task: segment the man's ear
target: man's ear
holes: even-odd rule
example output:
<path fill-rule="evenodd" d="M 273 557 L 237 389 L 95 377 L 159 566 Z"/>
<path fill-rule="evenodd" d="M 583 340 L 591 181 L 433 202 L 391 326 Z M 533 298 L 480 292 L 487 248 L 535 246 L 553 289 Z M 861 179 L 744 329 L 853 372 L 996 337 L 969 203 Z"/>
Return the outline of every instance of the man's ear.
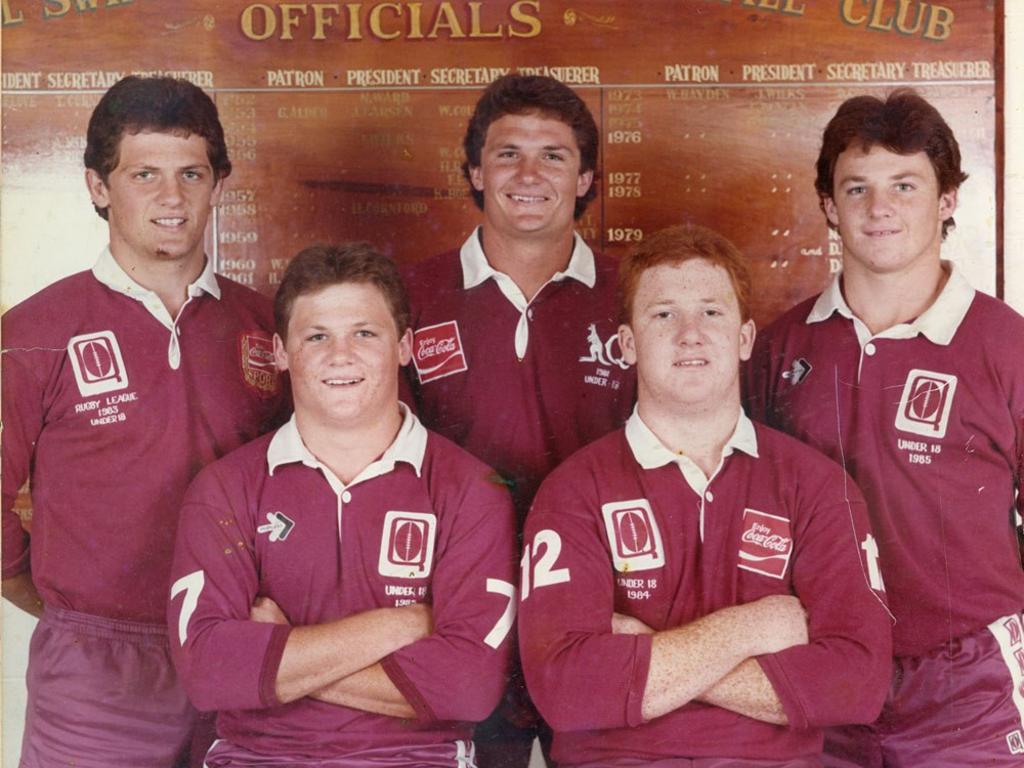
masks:
<path fill-rule="evenodd" d="M 109 192 L 105 183 L 98 172 L 88 167 L 85 171 L 85 180 L 90 197 L 94 205 L 98 208 L 103 209 L 109 207 L 110 203 L 109 196 Z"/>
<path fill-rule="evenodd" d="M 285 347 L 285 343 L 279 334 L 275 333 L 273 337 L 273 351 L 275 363 L 278 371 L 283 372 L 288 370 L 288 356 Z"/>
<path fill-rule="evenodd" d="M 756 335 L 756 325 L 751 318 L 741 325 L 740 332 L 740 337 L 739 358 L 741 362 L 745 362 L 749 360 L 751 356 Z"/>
<path fill-rule="evenodd" d="M 399 360 L 400 366 L 405 366 L 411 361 L 412 357 L 413 335 L 412 329 L 407 328 L 403 335 L 399 340 Z"/>
<path fill-rule="evenodd" d="M 637 359 L 635 343 L 635 338 L 631 328 L 628 324 L 621 324 L 618 329 L 618 339 L 622 354 L 623 361 L 630 365 L 636 365 Z"/>

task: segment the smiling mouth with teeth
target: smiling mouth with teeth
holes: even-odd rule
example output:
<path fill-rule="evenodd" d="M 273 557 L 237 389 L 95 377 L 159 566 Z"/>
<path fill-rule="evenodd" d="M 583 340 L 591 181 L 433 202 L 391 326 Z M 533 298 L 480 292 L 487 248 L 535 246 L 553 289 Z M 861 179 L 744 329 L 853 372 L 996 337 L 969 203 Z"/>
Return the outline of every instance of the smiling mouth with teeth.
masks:
<path fill-rule="evenodd" d="M 361 378 L 352 378 L 348 379 L 327 379 L 322 381 L 329 386 L 347 386 L 357 384 L 364 380 Z"/>
<path fill-rule="evenodd" d="M 696 360 L 686 360 L 675 363 L 675 366 L 680 367 L 701 367 L 707 365 L 707 361 L 702 359 Z"/>
<path fill-rule="evenodd" d="M 508 197 L 516 202 L 532 203 L 537 202 L 544 202 L 549 199 L 545 196 L 536 196 L 513 194 L 509 194 Z"/>
<path fill-rule="evenodd" d="M 167 227 L 174 227 L 179 226 L 185 223 L 186 219 L 181 217 L 169 217 L 165 218 L 158 218 L 153 220 L 157 225 Z"/>

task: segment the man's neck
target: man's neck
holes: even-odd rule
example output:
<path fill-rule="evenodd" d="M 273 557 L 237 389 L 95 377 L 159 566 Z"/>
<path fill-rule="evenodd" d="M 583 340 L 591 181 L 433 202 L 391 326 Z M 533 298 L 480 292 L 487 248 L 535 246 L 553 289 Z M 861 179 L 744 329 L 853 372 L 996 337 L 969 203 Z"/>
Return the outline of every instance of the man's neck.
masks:
<path fill-rule="evenodd" d="M 132 278 L 135 282 L 158 296 L 172 318 L 176 318 L 181 308 L 187 300 L 189 286 L 197 280 L 205 267 L 205 256 L 201 251 L 196 256 L 181 260 L 169 260 L 165 262 L 138 260 L 119 252 L 115 245 L 111 243 L 111 252 L 114 259 L 124 272 Z"/>
<path fill-rule="evenodd" d="M 735 431 L 741 410 L 738 396 L 726 406 L 684 413 L 661 409 L 641 399 L 638 405 L 638 412 L 645 425 L 655 434 L 665 447 L 677 454 L 684 455 L 696 464 L 709 479 L 720 463 L 724 448 Z"/>
<path fill-rule="evenodd" d="M 537 238 L 509 237 L 489 227 L 485 223 L 482 227 L 482 245 L 487 260 L 491 267 L 506 274 L 514 281 L 529 302 L 556 272 L 565 270 L 570 260 L 574 246 L 574 234 L 571 228 L 554 238 Z"/>
<path fill-rule="evenodd" d="M 357 425 L 341 427 L 321 421 L 315 417 L 296 411 L 296 419 L 299 433 L 306 447 L 322 464 L 326 465 L 343 484 L 347 485 L 389 448 L 395 440 L 402 424 L 402 414 L 396 402 L 393 411 L 374 419 L 364 419 Z"/>
<path fill-rule="evenodd" d="M 927 310 L 939 296 L 949 277 L 949 273 L 937 258 L 917 268 L 898 274 L 877 274 L 864 270 L 843 271 L 841 287 L 844 297 L 852 313 L 866 325 L 873 336 L 899 324 L 911 322 Z"/>

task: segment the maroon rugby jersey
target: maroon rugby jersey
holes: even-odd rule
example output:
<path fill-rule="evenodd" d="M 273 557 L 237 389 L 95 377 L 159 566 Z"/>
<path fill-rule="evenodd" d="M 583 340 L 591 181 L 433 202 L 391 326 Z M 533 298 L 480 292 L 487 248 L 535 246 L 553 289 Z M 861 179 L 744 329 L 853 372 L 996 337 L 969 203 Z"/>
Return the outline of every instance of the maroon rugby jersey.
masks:
<path fill-rule="evenodd" d="M 243 748 L 268 756 L 334 757 L 390 747 L 396 756 L 418 747 L 471 739 L 472 722 L 484 719 L 496 705 L 504 685 L 515 605 L 514 518 L 507 492 L 483 464 L 442 437 L 429 433 L 407 409 L 398 437 L 385 454 L 345 487 L 304 448 L 294 420 L 205 469 L 188 491 L 178 539 L 169 616 L 172 656 L 187 691 L 199 709 L 218 709 L 218 735 Z M 432 604 L 434 633 L 382 659 L 382 667 L 416 712 L 416 720 L 404 720 L 305 698 L 281 705 L 275 697 L 275 681 L 290 626 L 249 621 L 250 607 L 259 594 L 272 598 L 295 626 L 321 624 L 373 609 L 416 603 Z"/>
<path fill-rule="evenodd" d="M 272 303 L 253 291 L 215 275 L 210 264 L 189 290 L 190 297 L 174 322 L 156 295 L 131 281 L 107 250 L 92 270 L 65 278 L 19 304 L 3 315 L 3 577 L 30 570 L 45 604 L 105 617 L 163 624 L 165 620 L 168 579 L 181 498 L 199 468 L 277 425 L 283 401 L 272 358 Z M 20 487 L 30 478 L 33 506 L 31 543 L 12 507 Z"/>
<path fill-rule="evenodd" d="M 560 765 L 628 758 L 713 757 L 780 759 L 818 754 L 822 745 L 822 725 L 871 721 L 879 712 L 890 674 L 889 620 L 881 599 L 868 585 L 877 575 L 863 501 L 852 481 L 833 463 L 793 439 L 741 417 L 718 472 L 708 482 L 696 466 L 665 448 L 635 413 L 626 426 L 581 450 L 551 474 L 541 487 L 526 523 L 519 625 L 520 648 L 529 689 L 537 708 L 555 730 L 553 755 Z M 775 726 L 696 701 L 646 723 L 640 713 L 651 654 L 650 635 L 611 634 L 613 611 L 635 617 L 657 631 L 679 627 L 721 609 L 775 594 L 797 595 L 807 612 L 810 643 L 758 658 L 789 719 L 790 727 Z"/>
<path fill-rule="evenodd" d="M 623 361 L 618 339 L 617 261 L 594 253 L 578 235 L 566 271 L 556 274 L 528 304 L 510 278 L 492 269 L 485 259 L 477 229 L 460 249 L 415 264 L 404 275 L 410 297 L 414 335 L 413 364 L 408 367 L 415 406 L 425 425 L 452 440 L 500 472 L 510 485 L 519 515 L 523 517 L 542 478 L 579 447 L 624 424 L 635 397 L 635 372 Z"/>
<path fill-rule="evenodd" d="M 1024 604 L 1024 579 L 1013 518 L 1016 492 L 1020 491 L 1024 450 L 1024 319 L 1000 301 L 974 291 L 955 268 L 936 302 L 912 323 L 898 325 L 873 337 L 860 320 L 855 321 L 842 295 L 838 278 L 823 294 L 792 309 L 760 335 L 746 376 L 750 410 L 844 464 L 864 492 L 877 536 L 888 599 L 895 616 L 894 641 L 896 655 L 917 655 L 984 627 L 998 617 L 1019 612 Z"/>

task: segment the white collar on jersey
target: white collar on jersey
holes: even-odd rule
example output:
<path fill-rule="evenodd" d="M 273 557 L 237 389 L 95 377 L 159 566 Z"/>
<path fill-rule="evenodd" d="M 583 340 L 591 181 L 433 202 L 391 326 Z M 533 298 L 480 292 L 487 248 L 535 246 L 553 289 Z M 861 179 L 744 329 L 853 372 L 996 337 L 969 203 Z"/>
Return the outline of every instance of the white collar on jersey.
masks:
<path fill-rule="evenodd" d="M 463 274 L 463 288 L 470 289 L 493 277 L 507 297 L 506 284 L 510 284 L 521 295 L 518 288 L 508 275 L 494 269 L 488 261 L 483 250 L 481 238 L 481 228 L 477 227 L 466 240 L 460 250 L 460 258 Z M 596 270 L 593 252 L 578 233 L 574 233 L 574 247 L 566 269 L 552 275 L 551 281 L 560 281 L 568 277 L 574 279 L 592 289 L 596 282 Z M 513 304 L 517 304 L 515 299 L 509 296 Z M 521 304 L 526 305 L 525 298 Z"/>
<path fill-rule="evenodd" d="M 949 278 L 936 300 L 914 321 L 897 325 L 875 336 L 886 338 L 911 338 L 923 333 L 934 344 L 949 345 L 973 302 L 975 291 L 954 263 L 944 260 L 941 265 L 949 272 Z M 840 272 L 818 298 L 806 320 L 807 324 L 824 321 L 836 312 L 846 318 L 859 323 L 846 302 L 840 287 Z"/>
<path fill-rule="evenodd" d="M 276 432 L 267 449 L 268 472 L 272 476 L 279 465 L 293 463 L 301 463 L 310 468 L 322 470 L 336 492 L 363 481 L 392 472 L 397 462 L 402 461 L 411 465 L 419 477 L 427 444 L 427 429 L 403 402 L 398 403 L 403 416 L 403 420 L 395 439 L 380 457 L 369 465 L 346 486 L 340 483 L 328 467 L 320 462 L 306 447 L 301 437 L 294 413 L 289 421 Z"/>
<path fill-rule="evenodd" d="M 100 255 L 92 270 L 94 277 L 109 288 L 124 294 L 145 304 L 152 300 L 160 301 L 154 292 L 141 286 L 129 276 L 114 258 L 108 245 Z M 207 258 L 204 269 L 195 281 L 188 286 L 188 295 L 193 297 L 205 292 L 220 300 L 221 294 L 211 260 Z"/>
<path fill-rule="evenodd" d="M 672 463 L 680 464 L 684 461 L 693 464 L 686 456 L 678 454 L 665 446 L 643 421 L 638 412 L 639 408 L 635 407 L 626 424 L 625 431 L 626 438 L 635 459 L 643 469 L 653 469 Z M 756 431 L 752 422 L 741 408 L 735 429 L 723 448 L 722 459 L 737 449 L 757 459 L 758 455 Z"/>

